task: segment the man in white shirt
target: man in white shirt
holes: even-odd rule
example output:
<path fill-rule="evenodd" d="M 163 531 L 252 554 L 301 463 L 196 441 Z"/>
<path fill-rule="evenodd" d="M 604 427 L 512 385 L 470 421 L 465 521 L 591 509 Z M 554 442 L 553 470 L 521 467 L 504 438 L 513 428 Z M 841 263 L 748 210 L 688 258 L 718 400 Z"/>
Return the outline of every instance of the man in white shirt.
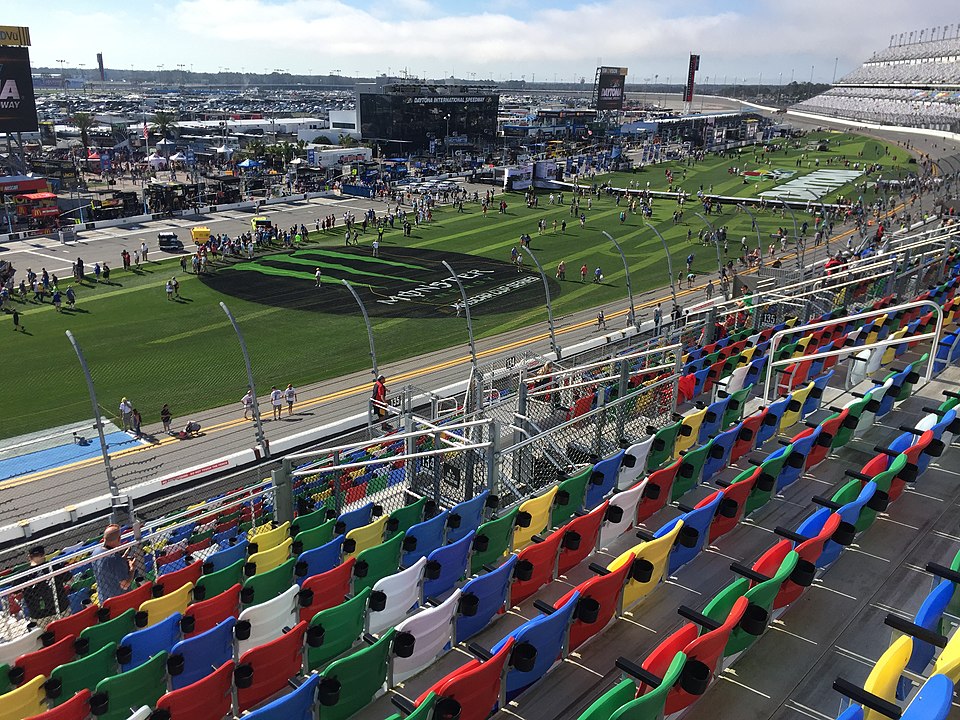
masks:
<path fill-rule="evenodd" d="M 119 409 L 122 421 L 123 429 L 125 431 L 132 429 L 133 425 L 132 420 L 132 413 L 133 407 L 126 397 L 123 397 L 120 402 Z"/>
<path fill-rule="evenodd" d="M 275 386 L 273 385 L 270 396 L 273 413 L 273 419 L 277 420 L 281 419 L 281 414 L 283 399 L 283 393 Z"/>
<path fill-rule="evenodd" d="M 294 403 L 297 399 L 296 389 L 289 383 L 284 391 L 284 398 L 286 401 L 288 409 L 288 416 L 292 416 Z"/>
<path fill-rule="evenodd" d="M 241 402 L 244 408 L 244 419 L 251 419 L 251 415 L 255 401 L 253 393 L 251 389 L 248 390 L 241 400 Z"/>

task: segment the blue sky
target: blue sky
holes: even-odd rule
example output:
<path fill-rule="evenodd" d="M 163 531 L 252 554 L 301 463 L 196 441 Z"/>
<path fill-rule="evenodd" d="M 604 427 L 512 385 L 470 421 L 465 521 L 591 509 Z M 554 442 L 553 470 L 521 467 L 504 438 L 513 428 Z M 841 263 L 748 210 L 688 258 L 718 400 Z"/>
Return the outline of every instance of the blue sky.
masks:
<path fill-rule="evenodd" d="M 107 68 L 183 68 L 214 72 L 221 68 L 258 72 L 275 70 L 351 75 L 390 72 L 433 78 L 451 76 L 502 79 L 573 80 L 584 76 L 591 81 L 597 63 L 629 67 L 631 82 L 683 80 L 689 51 L 702 54 L 700 80 L 751 83 L 795 79 L 830 82 L 837 64 L 838 77 L 858 66 L 872 51 L 886 46 L 892 34 L 960 22 L 954 1 L 926 0 L 907 5 L 901 0 L 873 0 L 869 3 L 828 0 L 702 0 L 692 3 L 633 0 L 483 0 L 172 0 L 166 4 L 149 0 L 50 0 L 43 2 L 6 3 L 4 23 L 31 27 L 33 66 L 96 66 L 96 52 L 103 52 Z"/>

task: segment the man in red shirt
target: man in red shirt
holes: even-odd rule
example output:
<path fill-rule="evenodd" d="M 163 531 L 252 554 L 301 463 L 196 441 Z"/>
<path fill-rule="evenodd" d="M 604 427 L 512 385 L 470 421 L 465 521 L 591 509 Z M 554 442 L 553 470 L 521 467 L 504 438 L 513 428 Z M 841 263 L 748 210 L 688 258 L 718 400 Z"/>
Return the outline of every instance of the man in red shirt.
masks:
<path fill-rule="evenodd" d="M 386 411 L 387 402 L 386 398 L 387 390 L 385 382 L 385 376 L 381 375 L 375 380 L 372 397 L 374 410 L 380 421 L 386 421 L 387 415 L 387 409 Z"/>

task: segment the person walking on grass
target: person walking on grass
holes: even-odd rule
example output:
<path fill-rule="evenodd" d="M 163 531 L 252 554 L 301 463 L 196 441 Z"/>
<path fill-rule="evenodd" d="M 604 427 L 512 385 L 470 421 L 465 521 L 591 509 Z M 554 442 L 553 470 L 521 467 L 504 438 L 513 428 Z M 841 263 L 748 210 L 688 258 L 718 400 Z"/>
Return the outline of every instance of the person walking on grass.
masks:
<path fill-rule="evenodd" d="M 25 327 L 21 324 L 20 319 L 20 315 L 17 309 L 13 309 L 13 328 L 15 332 L 20 331 L 25 333 Z"/>
<path fill-rule="evenodd" d="M 280 420 L 281 416 L 283 397 L 282 393 L 276 386 L 272 386 L 270 397 L 273 411 L 273 420 Z"/>
<path fill-rule="evenodd" d="M 297 395 L 296 390 L 289 382 L 284 391 L 284 399 L 286 400 L 288 412 L 288 416 L 292 416 L 294 404 L 297 400 Z"/>

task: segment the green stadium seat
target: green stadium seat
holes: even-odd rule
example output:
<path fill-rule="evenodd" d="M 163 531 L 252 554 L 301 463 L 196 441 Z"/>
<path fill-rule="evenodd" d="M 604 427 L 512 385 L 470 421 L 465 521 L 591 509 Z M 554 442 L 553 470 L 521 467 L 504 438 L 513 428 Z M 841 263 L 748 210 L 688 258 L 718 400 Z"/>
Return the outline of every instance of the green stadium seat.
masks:
<path fill-rule="evenodd" d="M 389 668 L 391 648 L 396 632 L 392 628 L 370 645 L 334 662 L 321 673 L 318 713 L 319 720 L 345 720 L 371 702 L 386 684 Z"/>
<path fill-rule="evenodd" d="M 551 527 L 559 527 L 565 524 L 575 513 L 583 508 L 587 484 L 591 477 L 594 467 L 590 465 L 566 479 L 559 482 L 551 514 Z"/>
<path fill-rule="evenodd" d="M 92 653 L 111 643 L 118 645 L 124 636 L 136 630 L 135 620 L 136 610 L 130 609 L 114 618 L 102 623 L 88 627 L 81 632 L 80 638 L 86 640 L 89 644 L 89 652 Z"/>
<path fill-rule="evenodd" d="M 81 658 L 54 668 L 45 686 L 47 696 L 53 706 L 66 702 L 75 694 L 83 689 L 94 691 L 99 681 L 118 673 L 116 654 L 117 645 L 111 642 Z"/>
<path fill-rule="evenodd" d="M 247 578 L 243 583 L 241 591 L 241 601 L 244 607 L 248 607 L 266 602 L 282 594 L 293 584 L 294 570 L 296 562 L 296 558 L 290 558 L 278 567 L 260 574 Z"/>
<path fill-rule="evenodd" d="M 194 600 L 206 600 L 219 595 L 235 585 L 243 582 L 245 559 L 239 559 L 232 564 L 217 571 L 200 577 L 194 589 Z"/>
<path fill-rule="evenodd" d="M 166 691 L 166 668 L 167 652 L 160 652 L 145 663 L 125 672 L 101 680 L 97 685 L 95 694 L 91 698 L 91 711 L 102 720 L 125 720 L 129 717 L 131 708 L 147 705 L 153 707 Z"/>
<path fill-rule="evenodd" d="M 481 524 L 474 541 L 474 551 L 471 557 L 471 574 L 478 574 L 482 569 L 484 565 L 494 565 L 510 551 L 519 508 L 515 508 L 500 517 Z"/>
<path fill-rule="evenodd" d="M 365 588 L 372 588 L 379 580 L 398 572 L 404 534 L 398 533 L 379 545 L 359 553 L 354 564 L 354 579 L 353 584 L 354 592 L 358 593 Z"/>
<path fill-rule="evenodd" d="M 317 612 L 310 621 L 307 633 L 308 642 L 307 655 L 309 670 L 316 670 L 350 649 L 363 634 L 370 589 L 365 588 L 349 599 L 336 606 Z"/>

